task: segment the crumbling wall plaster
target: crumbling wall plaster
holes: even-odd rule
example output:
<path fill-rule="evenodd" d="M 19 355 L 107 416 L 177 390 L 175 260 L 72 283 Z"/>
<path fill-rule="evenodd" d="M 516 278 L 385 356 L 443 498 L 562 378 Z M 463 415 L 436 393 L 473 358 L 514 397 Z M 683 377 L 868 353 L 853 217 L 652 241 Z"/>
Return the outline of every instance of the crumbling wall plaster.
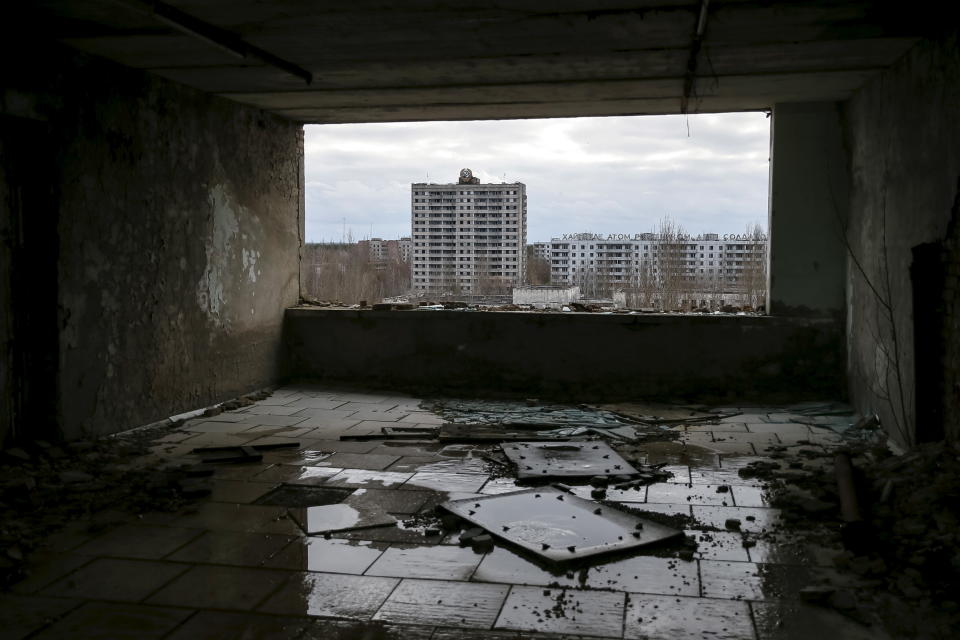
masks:
<path fill-rule="evenodd" d="M 852 400 L 861 412 L 877 412 L 889 433 L 902 444 L 911 444 L 917 431 L 929 425 L 916 425 L 914 358 L 913 295 L 910 273 L 912 249 L 920 244 L 944 241 L 957 193 L 960 164 L 960 52 L 956 36 L 933 41 L 923 41 L 888 70 L 871 81 L 851 99 L 845 112 L 851 149 L 853 185 L 851 194 L 849 276 L 847 290 L 848 340 L 848 363 Z M 952 388 L 960 379 L 957 319 L 946 303 L 943 308 L 943 354 L 940 374 L 945 380 L 946 437 L 956 439 L 960 434 L 958 403 L 960 388 Z M 944 268 L 956 272 L 955 255 L 944 253 Z"/>
<path fill-rule="evenodd" d="M 58 150 L 56 175 L 49 176 L 58 185 L 59 219 L 50 221 L 50 232 L 60 234 L 59 277 L 61 427 L 67 437 L 115 432 L 209 404 L 276 382 L 280 374 L 283 309 L 297 302 L 301 219 L 302 128 L 294 123 L 139 72 L 62 50 L 31 68 L 29 78 L 47 77 L 58 102 L 47 112 Z"/>

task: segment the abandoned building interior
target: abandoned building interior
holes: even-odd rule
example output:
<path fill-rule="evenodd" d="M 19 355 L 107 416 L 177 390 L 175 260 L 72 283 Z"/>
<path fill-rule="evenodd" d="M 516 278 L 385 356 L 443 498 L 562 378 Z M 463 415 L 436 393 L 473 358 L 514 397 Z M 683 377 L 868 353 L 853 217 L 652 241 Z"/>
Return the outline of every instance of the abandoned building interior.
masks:
<path fill-rule="evenodd" d="M 0 636 L 22 638 L 474 638 L 585 637 L 665 638 L 956 637 L 960 567 L 957 442 L 960 424 L 960 48 L 948 3 L 839 0 L 629 0 L 334 2 L 231 0 L 42 0 L 3 7 L 0 111 L 0 569 Z M 763 110 L 771 115 L 768 315 L 468 313 L 331 309 L 300 305 L 300 255 L 304 241 L 304 124 L 712 113 Z M 579 515 L 589 542 L 550 546 L 552 519 Z M 618 459 L 616 474 L 592 458 L 602 446 Z M 547 457 L 542 469 L 519 454 L 525 448 Z"/>

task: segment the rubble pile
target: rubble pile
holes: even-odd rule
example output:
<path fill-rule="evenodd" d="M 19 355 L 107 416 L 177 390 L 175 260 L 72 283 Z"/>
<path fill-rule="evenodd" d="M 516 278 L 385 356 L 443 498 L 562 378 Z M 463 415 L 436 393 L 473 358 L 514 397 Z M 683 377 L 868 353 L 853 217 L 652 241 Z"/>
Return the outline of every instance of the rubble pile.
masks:
<path fill-rule="evenodd" d="M 888 456 L 864 467 L 866 503 L 868 510 L 865 546 L 857 553 L 838 557 L 838 566 L 863 576 L 876 591 L 875 596 L 891 627 L 896 629 L 908 619 L 921 626 L 913 631 L 933 638 L 937 630 L 960 630 L 960 487 L 960 450 L 957 445 L 942 443 L 921 445 L 903 456 Z"/>
<path fill-rule="evenodd" d="M 20 579 L 23 562 L 38 541 L 72 523 L 87 522 L 91 532 L 106 524 L 96 517 L 103 510 L 139 512 L 146 510 L 175 510 L 182 504 L 183 498 L 177 487 L 178 476 L 149 467 L 139 468 L 130 462 L 143 452 L 136 444 L 119 439 L 74 442 L 60 446 L 37 440 L 30 449 L 12 448 L 3 452 L 3 464 L 0 468 L 0 583 L 6 585 Z"/>
<path fill-rule="evenodd" d="M 160 424 L 127 432 L 120 436 L 81 440 L 67 443 L 52 443 L 37 439 L 27 446 L 9 448 L 0 452 L 0 589 L 23 577 L 26 558 L 43 540 L 67 527 L 77 532 L 98 533 L 130 515 L 154 511 L 176 511 L 194 498 L 210 493 L 205 477 L 210 473 L 193 465 L 165 466 L 159 459 L 149 455 L 151 446 L 179 424 L 175 421 L 165 421 Z M 269 392 L 261 392 L 226 402 L 203 413 L 210 415 L 252 404 L 256 400 L 269 396 Z"/>
<path fill-rule="evenodd" d="M 823 583 L 811 585 L 800 594 L 806 601 L 833 608 L 856 620 L 880 619 L 895 637 L 954 637 L 960 626 L 960 452 L 955 445 L 943 443 L 921 445 L 900 457 L 876 443 L 852 441 L 838 451 L 828 453 L 815 447 L 781 447 L 773 452 L 771 460 L 755 461 L 739 470 L 740 477 L 763 479 L 772 490 L 772 505 L 782 510 L 785 527 L 762 537 L 783 542 L 784 536 L 802 537 L 806 542 L 839 550 L 832 558 L 836 573 Z M 835 472 L 835 456 L 845 454 L 852 460 L 863 521 L 845 522 L 841 516 L 841 502 Z"/>
<path fill-rule="evenodd" d="M 449 400 L 435 400 L 424 404 L 425 408 L 442 416 L 447 423 L 441 430 L 441 441 L 445 431 L 461 434 L 465 431 L 476 433 L 479 426 L 489 427 L 496 432 L 489 439 L 499 441 L 512 439 L 504 430 L 511 429 L 526 433 L 518 439 L 561 439 L 598 437 L 617 443 L 651 442 L 678 439 L 679 433 L 668 428 L 673 423 L 658 416 L 632 415 L 620 405 L 594 407 L 586 404 L 572 405 L 544 404 L 534 397 L 523 401 Z M 453 429 L 457 425 L 470 425 L 470 429 L 462 430 Z M 707 419 L 714 420 L 719 416 L 709 415 Z"/>

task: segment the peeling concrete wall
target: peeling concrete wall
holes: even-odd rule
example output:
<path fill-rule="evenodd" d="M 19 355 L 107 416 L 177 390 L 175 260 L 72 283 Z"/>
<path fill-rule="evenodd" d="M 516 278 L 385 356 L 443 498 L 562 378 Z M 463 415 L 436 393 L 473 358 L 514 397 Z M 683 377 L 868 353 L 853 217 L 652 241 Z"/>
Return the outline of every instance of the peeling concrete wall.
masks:
<path fill-rule="evenodd" d="M 728 401 L 792 400 L 840 397 L 844 395 L 842 325 L 835 320 L 759 317 L 507 313 L 503 312 L 384 312 L 298 308 L 287 311 L 288 344 L 296 375 L 325 380 L 412 390 L 418 393 L 478 394 L 487 392 L 569 400 L 680 398 Z"/>
<path fill-rule="evenodd" d="M 847 215 L 849 184 L 847 156 L 843 144 L 840 104 L 835 103 L 776 104 L 773 115 L 770 209 L 770 312 L 777 315 L 841 317 L 844 307 L 845 249 L 840 239 Z"/>
<path fill-rule="evenodd" d="M 863 267 L 865 278 L 851 261 L 847 292 L 849 367 L 852 400 L 862 412 L 877 411 L 889 432 L 902 443 L 913 441 L 917 429 L 923 431 L 927 425 L 915 425 L 913 293 L 910 275 L 913 248 L 921 244 L 942 241 L 946 234 L 960 179 L 960 56 L 956 37 L 937 41 L 924 41 L 913 49 L 893 67 L 871 81 L 850 100 L 846 113 L 851 144 L 853 185 L 851 200 L 850 235 L 853 252 Z M 960 377 L 957 317 L 944 314 L 942 371 L 936 374 L 947 381 L 945 403 L 957 407 Z M 957 411 L 953 410 L 954 421 L 947 420 L 947 437 L 958 438 Z M 956 272 L 956 265 L 944 265 Z"/>
<path fill-rule="evenodd" d="M 302 235 L 302 129 L 299 125 L 138 72 L 62 50 L 12 80 L 25 84 L 24 93 L 41 91 L 56 96 L 45 112 L 54 131 L 59 156 L 55 180 L 59 188 L 59 219 L 49 226 L 60 238 L 59 270 L 61 427 L 67 437 L 115 432 L 209 404 L 279 380 L 283 310 L 298 301 L 300 239 Z M 36 78 L 50 78 L 43 87 L 36 87 Z"/>

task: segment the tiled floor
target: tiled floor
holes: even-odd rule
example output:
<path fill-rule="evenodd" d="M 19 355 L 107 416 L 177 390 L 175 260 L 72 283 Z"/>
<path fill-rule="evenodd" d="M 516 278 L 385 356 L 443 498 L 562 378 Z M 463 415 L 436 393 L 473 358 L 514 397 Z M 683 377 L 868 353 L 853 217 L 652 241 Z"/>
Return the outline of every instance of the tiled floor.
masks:
<path fill-rule="evenodd" d="M 777 639 L 799 637 L 792 629 L 816 630 L 823 638 L 871 638 L 869 630 L 833 618 L 833 612 L 800 605 L 797 594 L 829 560 L 830 550 L 760 540 L 745 548 L 744 538 L 782 525 L 761 482 L 739 477 L 738 470 L 774 445 L 830 447 L 837 439 L 828 431 L 792 422 L 790 413 L 776 408 L 748 410 L 715 424 L 678 427 L 681 441 L 636 445 L 647 464 L 666 463 L 674 475 L 668 482 L 609 493 L 608 498 L 656 513 L 692 515 L 696 522 L 688 532 L 700 545 L 692 559 L 642 554 L 606 559 L 576 571 L 551 571 L 501 545 L 482 555 L 456 545 L 456 537 L 393 526 L 308 537 L 298 523 L 297 510 L 255 502 L 284 483 L 353 492 L 349 504 L 404 518 L 446 499 L 516 490 L 511 478 L 490 478 L 479 446 L 339 440 L 341 436 L 377 434 L 383 425 L 437 425 L 443 419 L 420 408 L 418 398 L 340 391 L 304 384 L 288 387 L 245 409 L 189 421 L 154 447 L 155 455 L 189 463 L 193 447 L 272 442 L 299 442 L 298 448 L 268 452 L 261 463 L 217 467 L 211 496 L 177 514 L 149 513 L 129 517 L 95 536 L 79 530 L 59 535 L 28 578 L 0 599 L 3 637 L 110 638 L 517 638 L 543 634 L 628 638 Z M 740 519 L 740 532 L 726 529 L 729 518 Z M 797 627 L 777 623 L 785 619 L 801 620 Z"/>

